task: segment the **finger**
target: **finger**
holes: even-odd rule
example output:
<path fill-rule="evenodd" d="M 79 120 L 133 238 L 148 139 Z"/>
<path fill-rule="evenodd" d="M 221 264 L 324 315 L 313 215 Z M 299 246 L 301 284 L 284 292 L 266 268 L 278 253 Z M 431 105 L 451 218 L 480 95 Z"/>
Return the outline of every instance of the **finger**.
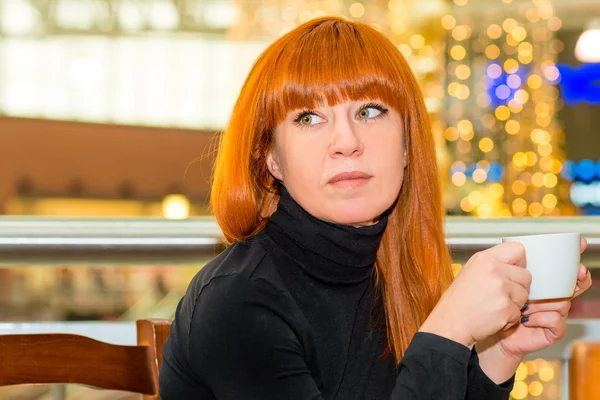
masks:
<path fill-rule="evenodd" d="M 578 276 L 578 281 L 580 281 L 584 280 L 587 276 L 588 270 L 586 266 L 582 264 L 579 265 Z"/>
<path fill-rule="evenodd" d="M 515 283 L 523 288 L 528 292 L 529 292 L 532 280 L 532 275 L 528 270 L 508 264 L 501 265 L 501 271 L 511 282 Z"/>
<path fill-rule="evenodd" d="M 536 313 L 543 312 L 557 312 L 563 317 L 567 317 L 571 307 L 571 301 L 559 301 L 557 302 L 533 303 L 528 304 L 526 309 L 522 311 L 524 316 L 529 316 Z"/>
<path fill-rule="evenodd" d="M 585 292 L 590 288 L 592 284 L 592 280 L 591 275 L 588 270 L 583 280 L 578 280 L 573 298 L 577 297 L 584 293 Z"/>
<path fill-rule="evenodd" d="M 525 306 L 527 302 L 529 295 L 529 291 L 517 284 L 513 284 L 509 295 L 511 299 L 516 305 L 520 313 Z"/>
<path fill-rule="evenodd" d="M 531 328 L 541 328 L 549 330 L 552 335 L 556 338 L 562 338 L 566 332 L 566 319 L 557 312 L 555 311 L 550 311 L 548 312 L 540 312 L 522 317 L 521 323 L 525 326 Z"/>
<path fill-rule="evenodd" d="M 582 253 L 586 250 L 587 246 L 587 241 L 586 239 L 582 237 L 580 241 L 580 252 Z"/>
<path fill-rule="evenodd" d="M 484 251 L 484 253 L 503 263 L 521 267 L 522 268 L 526 268 L 526 258 L 525 247 L 521 243 L 515 242 L 505 242 L 492 247 Z"/>

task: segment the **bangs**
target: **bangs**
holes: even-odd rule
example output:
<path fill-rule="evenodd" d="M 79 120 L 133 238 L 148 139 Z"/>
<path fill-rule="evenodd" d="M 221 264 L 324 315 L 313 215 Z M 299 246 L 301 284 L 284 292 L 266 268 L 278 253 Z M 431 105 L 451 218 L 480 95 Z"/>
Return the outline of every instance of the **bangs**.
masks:
<path fill-rule="evenodd" d="M 334 106 L 347 101 L 380 100 L 402 114 L 404 91 L 402 81 L 402 70 L 408 67 L 400 53 L 392 43 L 383 35 L 367 25 L 349 22 L 340 19 L 321 22 L 295 35 L 286 35 L 273 45 L 279 47 L 276 60 L 272 60 L 273 73 L 266 88 L 265 108 L 266 124 L 269 128 L 273 128 L 284 119 L 289 112 L 298 109 L 314 109 L 324 105 Z"/>

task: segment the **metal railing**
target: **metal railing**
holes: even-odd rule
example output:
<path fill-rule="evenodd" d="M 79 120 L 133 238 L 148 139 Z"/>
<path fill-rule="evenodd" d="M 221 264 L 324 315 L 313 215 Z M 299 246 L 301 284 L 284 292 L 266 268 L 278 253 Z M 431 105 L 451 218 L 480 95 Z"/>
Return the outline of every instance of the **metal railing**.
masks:
<path fill-rule="evenodd" d="M 113 263 L 142 264 L 146 263 L 197 264 L 210 259 L 222 250 L 222 233 L 213 218 L 207 217 L 182 220 L 144 219 L 78 219 L 23 217 L 0 217 L 0 264 L 70 264 Z M 525 218 L 479 219 L 464 217 L 448 217 L 446 223 L 446 238 L 456 263 L 461 263 L 474 253 L 500 243 L 503 236 L 557 232 L 579 232 L 588 239 L 588 247 L 583 261 L 591 266 L 600 266 L 600 218 L 588 217 L 558 218 Z"/>

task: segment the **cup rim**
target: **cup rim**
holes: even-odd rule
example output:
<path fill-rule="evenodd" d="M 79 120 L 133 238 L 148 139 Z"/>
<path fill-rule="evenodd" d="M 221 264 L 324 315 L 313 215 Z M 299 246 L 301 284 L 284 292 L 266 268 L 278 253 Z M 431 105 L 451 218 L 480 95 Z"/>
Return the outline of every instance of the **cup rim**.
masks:
<path fill-rule="evenodd" d="M 535 237 L 541 237 L 562 236 L 568 236 L 579 235 L 581 238 L 581 233 L 579 232 L 564 232 L 560 233 L 552 233 L 536 234 L 532 234 L 516 236 L 510 236 L 502 237 L 502 240 L 509 239 L 523 239 Z"/>

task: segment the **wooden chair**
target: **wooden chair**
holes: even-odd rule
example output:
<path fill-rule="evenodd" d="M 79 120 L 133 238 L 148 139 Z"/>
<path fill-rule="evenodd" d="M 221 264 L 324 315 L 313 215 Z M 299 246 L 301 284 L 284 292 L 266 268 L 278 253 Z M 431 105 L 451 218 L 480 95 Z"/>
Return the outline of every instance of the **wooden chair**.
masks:
<path fill-rule="evenodd" d="M 571 356 L 569 362 L 569 400 L 595 400 L 600 399 L 600 386 L 598 382 L 600 379 L 600 342 L 576 342 L 572 345 Z"/>
<path fill-rule="evenodd" d="M 169 333 L 171 320 L 147 319 L 136 321 L 137 333 L 137 346 L 124 346 L 105 343 L 84 336 L 69 334 L 30 334 L 0 335 L 0 386 L 23 384 L 50 384 L 65 383 L 86 385 L 103 389 L 128 391 L 141 394 L 145 400 L 158 399 L 158 373 L 162 358 L 162 347 Z"/>

